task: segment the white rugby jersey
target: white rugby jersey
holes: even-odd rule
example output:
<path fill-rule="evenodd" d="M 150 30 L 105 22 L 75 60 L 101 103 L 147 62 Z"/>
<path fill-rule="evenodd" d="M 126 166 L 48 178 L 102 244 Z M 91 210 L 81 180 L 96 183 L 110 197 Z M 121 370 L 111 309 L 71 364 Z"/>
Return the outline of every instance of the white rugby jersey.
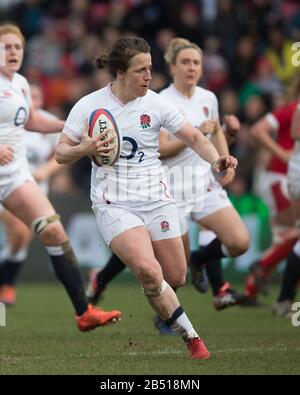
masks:
<path fill-rule="evenodd" d="M 155 92 L 148 90 L 147 95 L 135 99 L 126 104 L 121 103 L 112 93 L 110 83 L 107 86 L 84 97 L 75 104 L 68 117 L 63 130 L 73 141 L 80 143 L 84 129 L 88 122 L 91 113 L 96 109 L 105 108 L 112 114 L 123 137 L 123 144 L 119 160 L 112 166 L 99 167 L 92 162 L 91 195 L 93 206 L 112 203 L 120 206 L 141 207 L 145 210 L 151 210 L 154 202 L 165 201 L 169 202 L 173 200 L 164 179 L 164 174 L 159 155 L 159 134 L 161 126 L 167 129 L 172 133 L 177 132 L 186 121 L 184 115 Z"/>
<path fill-rule="evenodd" d="M 16 72 L 11 81 L 7 77 L 0 73 L 0 144 L 12 146 L 14 152 L 14 156 L 12 161 L 8 164 L 4 166 L 0 165 L 0 184 L 7 183 L 7 178 L 20 169 L 23 164 L 25 157 L 25 148 L 23 142 L 24 125 L 28 120 L 31 103 L 31 97 L 29 84 L 25 78 Z"/>
<path fill-rule="evenodd" d="M 170 101 L 184 114 L 189 122 L 193 124 L 193 126 L 198 127 L 205 121 L 211 119 L 219 119 L 218 106 L 217 98 L 214 93 L 210 91 L 197 86 L 193 95 L 191 98 L 185 96 L 177 90 L 172 83 L 169 87 L 161 91 L 160 95 L 169 101 Z M 203 183 L 203 176 L 208 176 L 211 172 L 210 164 L 204 160 L 190 148 L 188 147 L 174 157 L 163 160 L 163 165 L 168 167 L 169 169 L 173 169 L 178 166 L 184 175 L 184 182 L 175 182 L 170 182 L 170 187 L 171 193 L 175 198 L 175 200 L 180 200 L 180 197 L 184 197 L 184 200 L 190 200 L 191 196 L 187 196 L 187 191 L 188 189 L 192 191 L 195 185 L 199 186 L 199 183 Z M 175 139 L 176 137 L 169 134 L 169 139 Z M 187 189 L 186 190 L 183 194 L 183 189 Z M 172 177 L 171 181 L 175 179 Z"/>

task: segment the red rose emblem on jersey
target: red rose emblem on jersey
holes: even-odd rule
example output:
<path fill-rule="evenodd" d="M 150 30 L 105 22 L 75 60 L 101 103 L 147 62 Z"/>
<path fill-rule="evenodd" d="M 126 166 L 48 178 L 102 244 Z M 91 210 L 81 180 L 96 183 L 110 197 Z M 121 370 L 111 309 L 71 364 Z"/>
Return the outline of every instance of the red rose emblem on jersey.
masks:
<path fill-rule="evenodd" d="M 169 231 L 170 229 L 170 225 L 168 221 L 162 221 L 160 225 L 161 227 L 161 231 L 164 232 Z"/>
<path fill-rule="evenodd" d="M 150 127 L 151 125 L 151 119 L 149 115 L 145 114 L 144 114 L 140 116 L 140 125 L 142 129 L 145 129 Z"/>
<path fill-rule="evenodd" d="M 205 107 L 207 106 L 203 107 L 203 112 L 206 118 L 208 118 L 209 114 L 209 111 L 207 107 Z"/>

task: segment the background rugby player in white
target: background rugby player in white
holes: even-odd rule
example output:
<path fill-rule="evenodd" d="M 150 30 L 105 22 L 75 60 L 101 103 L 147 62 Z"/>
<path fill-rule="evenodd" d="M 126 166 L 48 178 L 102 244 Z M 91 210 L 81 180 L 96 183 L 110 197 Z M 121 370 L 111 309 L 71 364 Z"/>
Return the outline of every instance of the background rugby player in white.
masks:
<path fill-rule="evenodd" d="M 25 40 L 18 27 L 14 25 L 0 25 L 0 41 L 4 44 L 6 57 L 4 66 L 0 66 L 0 202 L 4 207 L 35 232 L 45 246 L 50 257 L 53 268 L 58 278 L 65 287 L 76 311 L 76 319 L 79 329 L 84 331 L 107 323 L 120 317 L 120 311 L 105 312 L 88 305 L 84 292 L 83 284 L 74 254 L 59 218 L 50 202 L 33 179 L 29 171 L 25 155 L 25 145 L 22 138 L 23 128 L 42 133 L 57 133 L 63 128 L 64 122 L 56 119 L 51 119 L 36 111 L 32 106 L 29 86 L 27 80 L 17 72 L 20 68 L 23 60 Z M 104 149 L 101 142 L 99 149 Z"/>
<path fill-rule="evenodd" d="M 171 174 L 181 168 L 181 173 L 191 174 L 184 177 L 184 182 L 176 182 L 176 177 L 171 179 L 170 190 L 175 199 L 179 211 L 180 227 L 187 258 L 189 258 L 188 219 L 190 218 L 206 229 L 201 231 L 205 243 L 201 243 L 203 248 L 193 254 L 192 266 L 197 268 L 201 265 L 209 262 L 213 259 L 218 260 L 210 263 L 207 268 L 214 265 L 211 275 L 213 279 L 214 306 L 219 309 L 236 304 L 239 300 L 238 295 L 230 289 L 229 283 L 224 283 L 220 258 L 224 256 L 237 256 L 245 252 L 249 245 L 249 236 L 246 228 L 240 217 L 230 202 L 225 191 L 215 177 L 207 163 L 167 131 L 162 131 L 160 135 L 160 150 L 164 165 L 168 167 Z M 221 155 L 228 155 L 228 146 L 222 129 L 219 122 L 218 103 L 214 93 L 196 85 L 202 75 L 202 51 L 198 46 L 184 39 L 178 38 L 172 40 L 167 49 L 165 59 L 170 68 L 173 79 L 173 83 L 159 94 L 181 110 L 190 122 L 209 137 Z M 223 185 L 231 181 L 234 176 L 234 169 L 227 169 L 220 179 Z M 197 288 L 198 276 L 193 281 Z M 198 189 L 197 193 L 189 193 Z M 203 247 L 206 243 L 207 247 Z"/>
<path fill-rule="evenodd" d="M 157 94 L 148 90 L 151 74 L 151 60 L 150 49 L 146 41 L 140 38 L 131 37 L 117 39 L 108 55 L 103 55 L 98 60 L 98 67 L 102 68 L 107 66 L 113 78 L 113 82 L 106 87 L 82 98 L 73 108 L 68 118 L 56 151 L 56 157 L 59 163 L 72 163 L 84 155 L 95 155 L 97 151 L 97 143 L 88 136 L 87 124 L 91 113 L 99 107 L 103 107 L 112 113 L 123 136 L 124 143 L 120 158 L 114 166 L 99 168 L 93 163 L 92 175 L 91 198 L 99 229 L 104 239 L 111 248 L 133 272 L 139 281 L 151 305 L 160 317 L 178 334 L 185 340 L 191 357 L 202 359 L 210 358 L 210 354 L 189 320 L 179 302 L 175 293 L 165 279 L 178 286 L 184 284 L 186 271 L 186 262 L 179 227 L 176 207 L 167 189 L 158 153 L 160 128 L 165 127 L 181 139 L 212 165 L 214 171 L 220 171 L 223 167 L 236 167 L 237 163 L 235 158 L 227 156 L 222 160 L 214 147 L 200 132 L 187 122 L 182 114 Z M 116 186 L 120 191 L 115 193 Z"/>
<path fill-rule="evenodd" d="M 28 227 L 0 205 L 0 221 L 2 221 L 5 229 L 6 243 L 2 251 L 0 251 L 0 258 L 2 262 L 0 266 L 0 302 L 10 305 L 16 303 L 16 290 L 15 285 L 19 271 L 26 259 L 28 251 L 28 247 L 33 235 L 31 231 Z M 23 137 L 26 148 L 26 157 L 28 161 L 30 171 L 36 181 L 37 181 L 43 192 L 47 195 L 48 191 L 48 183 L 49 177 L 56 173 L 60 168 L 54 157 L 54 152 L 58 139 L 58 135 L 54 134 L 43 134 L 34 132 L 30 132 L 23 129 Z M 33 107 L 46 116 L 58 119 L 48 112 L 41 109 L 44 104 L 43 94 L 41 88 L 36 84 L 31 84 L 30 87 Z"/>

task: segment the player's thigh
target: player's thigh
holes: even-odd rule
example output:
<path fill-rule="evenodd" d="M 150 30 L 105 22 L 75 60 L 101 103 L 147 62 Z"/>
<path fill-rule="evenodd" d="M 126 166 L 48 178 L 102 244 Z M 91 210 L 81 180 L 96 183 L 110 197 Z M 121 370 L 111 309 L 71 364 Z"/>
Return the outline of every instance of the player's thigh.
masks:
<path fill-rule="evenodd" d="M 138 279 L 143 286 L 158 286 L 162 280 L 162 272 L 158 261 L 155 257 L 149 234 L 144 226 L 138 226 L 124 231 L 112 239 L 110 246 L 114 253 L 118 255 L 121 260 L 128 266 Z M 155 281 L 155 285 L 151 283 Z"/>
<path fill-rule="evenodd" d="M 9 245 L 13 245 L 20 244 L 23 246 L 27 245 L 30 241 L 32 237 L 32 233 L 29 227 L 16 217 L 6 210 L 3 210 L 2 215 L 2 220 L 5 228 L 6 236 Z"/>
<path fill-rule="evenodd" d="M 186 232 L 182 236 L 181 235 L 184 248 L 185 256 L 187 264 L 188 264 L 190 255 L 190 242 L 188 232 Z"/>
<path fill-rule="evenodd" d="M 246 227 L 241 218 L 233 206 L 228 206 L 217 211 L 203 218 L 199 222 L 199 224 L 202 225 L 208 229 L 212 230 L 221 241 L 223 243 L 226 245 L 232 245 L 235 241 L 242 240 L 246 243 L 249 239 L 249 235 Z"/>
<path fill-rule="evenodd" d="M 12 192 L 5 200 L 3 203 L 4 207 L 9 211 L 15 216 L 22 221 L 29 227 L 31 226 L 33 220 L 40 217 L 45 217 L 53 215 L 55 211 L 52 205 L 46 196 L 42 192 L 37 184 L 31 181 L 26 181 Z"/>
<path fill-rule="evenodd" d="M 160 240 L 152 241 L 152 243 L 155 255 L 161 266 L 166 281 L 170 283 L 170 285 L 177 287 L 183 285 L 185 281 L 187 266 L 184 248 L 182 239 L 179 235 L 179 237 L 171 238 Z"/>

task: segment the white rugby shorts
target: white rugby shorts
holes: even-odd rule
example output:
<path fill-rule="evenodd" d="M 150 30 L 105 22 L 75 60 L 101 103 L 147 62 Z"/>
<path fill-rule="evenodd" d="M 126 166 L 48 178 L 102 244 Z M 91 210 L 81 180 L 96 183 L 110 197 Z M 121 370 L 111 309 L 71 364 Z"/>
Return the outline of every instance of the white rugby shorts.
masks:
<path fill-rule="evenodd" d="M 188 230 L 189 226 L 189 221 L 190 219 L 196 222 L 198 222 L 209 215 L 214 213 L 221 209 L 232 206 L 232 204 L 229 199 L 227 193 L 221 186 L 217 180 L 212 175 L 208 180 L 205 190 L 204 196 L 200 196 L 195 202 L 182 202 L 176 203 L 178 208 L 180 229 L 181 235 L 185 234 Z"/>
<path fill-rule="evenodd" d="M 93 206 L 93 210 L 96 217 L 96 221 L 101 234 L 108 247 L 112 240 L 119 235 L 127 230 L 140 226 L 144 226 L 149 232 L 150 236 L 153 241 L 172 238 L 180 236 L 180 231 L 178 217 L 178 211 L 175 203 L 168 203 L 166 204 L 162 204 L 150 211 L 145 211 L 135 208 L 123 207 L 111 205 L 110 204 Z"/>
<path fill-rule="evenodd" d="M 0 203 L 3 203 L 9 196 L 14 190 L 27 181 L 34 181 L 34 180 L 27 166 L 23 166 L 19 171 L 15 173 L 10 177 L 5 177 L 6 181 L 5 183 L 2 183 L 0 179 Z"/>

